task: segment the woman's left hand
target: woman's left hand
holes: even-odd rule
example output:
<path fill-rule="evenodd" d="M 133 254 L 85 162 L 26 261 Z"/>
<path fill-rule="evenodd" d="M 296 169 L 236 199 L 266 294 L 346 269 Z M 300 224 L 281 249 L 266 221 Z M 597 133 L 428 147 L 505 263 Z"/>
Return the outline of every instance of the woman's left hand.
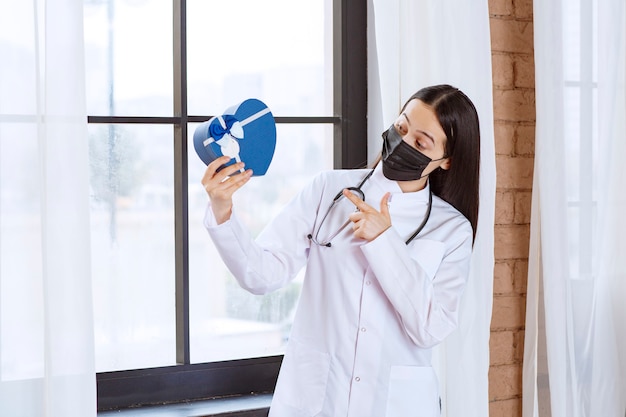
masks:
<path fill-rule="evenodd" d="M 343 195 L 351 201 L 357 207 L 358 211 L 350 214 L 349 218 L 353 225 L 354 236 L 365 240 L 369 242 L 376 238 L 391 226 L 391 220 L 389 212 L 388 203 L 390 197 L 390 193 L 386 193 L 382 198 L 380 204 L 380 212 L 366 203 L 360 198 L 349 190 L 343 189 Z"/>

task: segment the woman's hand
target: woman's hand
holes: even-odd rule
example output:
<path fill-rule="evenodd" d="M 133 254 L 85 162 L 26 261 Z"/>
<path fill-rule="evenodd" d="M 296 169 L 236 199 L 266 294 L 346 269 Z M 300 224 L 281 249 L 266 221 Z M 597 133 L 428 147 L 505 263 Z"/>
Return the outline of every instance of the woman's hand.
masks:
<path fill-rule="evenodd" d="M 349 218 L 353 225 L 354 236 L 365 240 L 369 242 L 376 238 L 391 226 L 391 220 L 389 212 L 388 203 L 390 197 L 390 193 L 386 193 L 382 198 L 380 204 L 380 211 L 378 211 L 366 203 L 356 195 L 344 188 L 343 195 L 351 201 L 357 207 L 358 211 L 350 214 Z"/>
<path fill-rule="evenodd" d="M 218 168 L 231 160 L 230 156 L 223 156 L 214 160 L 208 165 L 201 182 L 205 189 L 211 201 L 211 207 L 216 219 L 218 225 L 230 219 L 232 211 L 232 197 L 235 191 L 236 191 L 246 184 L 252 175 L 252 170 L 247 170 L 242 173 L 234 174 L 244 168 L 244 163 L 240 162 L 230 165 L 217 172 Z"/>

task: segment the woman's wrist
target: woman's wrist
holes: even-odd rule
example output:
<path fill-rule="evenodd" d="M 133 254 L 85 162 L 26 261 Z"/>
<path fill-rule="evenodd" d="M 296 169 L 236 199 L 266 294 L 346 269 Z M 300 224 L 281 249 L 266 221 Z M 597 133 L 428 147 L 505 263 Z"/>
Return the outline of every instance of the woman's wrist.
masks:
<path fill-rule="evenodd" d="M 231 216 L 232 212 L 232 203 L 223 205 L 219 204 L 212 204 L 211 206 L 217 225 L 221 224 L 229 220 Z"/>

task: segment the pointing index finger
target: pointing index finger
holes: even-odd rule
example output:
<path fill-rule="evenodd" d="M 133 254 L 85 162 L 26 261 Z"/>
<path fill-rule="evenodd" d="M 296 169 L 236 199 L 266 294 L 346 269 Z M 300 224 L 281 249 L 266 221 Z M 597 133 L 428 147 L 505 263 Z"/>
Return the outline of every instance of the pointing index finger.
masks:
<path fill-rule="evenodd" d="M 359 197 L 348 189 L 344 189 L 343 191 L 343 195 L 347 198 L 356 206 L 359 211 L 364 211 L 369 208 L 371 207 L 366 203 Z"/>

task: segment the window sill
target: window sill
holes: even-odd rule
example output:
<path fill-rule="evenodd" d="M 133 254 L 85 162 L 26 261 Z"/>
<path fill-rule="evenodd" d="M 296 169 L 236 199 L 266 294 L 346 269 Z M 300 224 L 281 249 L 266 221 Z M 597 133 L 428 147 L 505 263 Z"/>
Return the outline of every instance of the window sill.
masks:
<path fill-rule="evenodd" d="M 271 400 L 271 394 L 265 394 L 242 397 L 205 400 L 182 403 L 140 407 L 109 411 L 101 411 L 97 413 L 98 417 L 210 417 L 266 417 L 268 413 L 269 407 Z"/>

